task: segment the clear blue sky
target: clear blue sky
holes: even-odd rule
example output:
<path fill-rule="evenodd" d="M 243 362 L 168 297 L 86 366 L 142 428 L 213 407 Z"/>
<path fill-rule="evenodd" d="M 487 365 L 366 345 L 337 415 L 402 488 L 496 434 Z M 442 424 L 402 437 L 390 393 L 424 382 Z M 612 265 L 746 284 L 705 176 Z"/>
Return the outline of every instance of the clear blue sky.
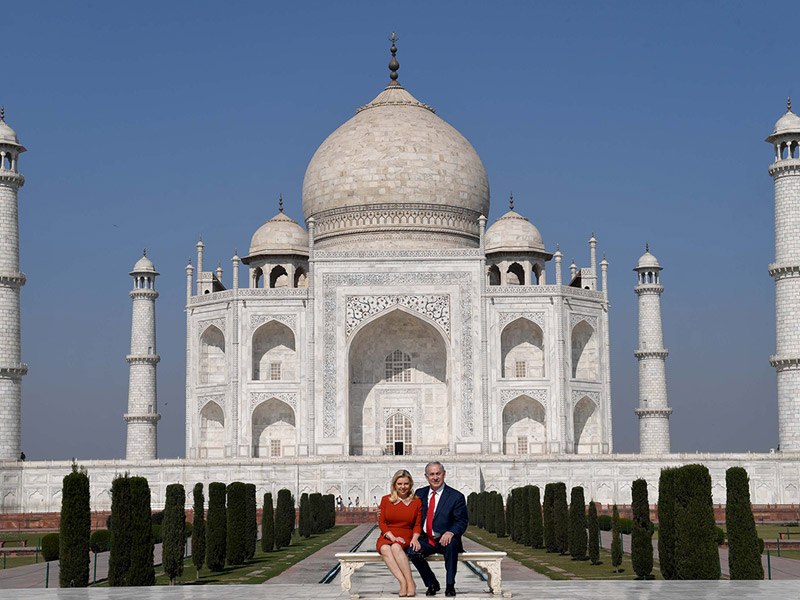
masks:
<path fill-rule="evenodd" d="M 184 455 L 185 266 L 202 231 L 208 266 L 221 260 L 228 280 L 234 247 L 244 252 L 254 231 L 276 212 L 277 195 L 282 192 L 289 215 L 301 221 L 300 197 L 304 168 L 322 140 L 383 88 L 388 76 L 388 34 L 399 32 L 400 82 L 471 140 L 488 170 L 493 199 L 490 221 L 505 212 L 511 189 L 518 209 L 539 227 L 550 252 L 558 242 L 567 259 L 586 265 L 592 230 L 610 263 L 614 443 L 619 453 L 638 450 L 635 276 L 632 270 L 647 241 L 663 266 L 663 307 L 673 450 L 678 451 L 767 451 L 777 444 L 776 378 L 767 358 L 774 350 L 774 288 L 766 267 L 773 259 L 773 191 L 767 169 L 773 150 L 763 141 L 784 111 L 787 94 L 800 92 L 796 32 L 800 3 L 674 2 L 418 2 L 391 3 L 13 2 L 3 7 L 1 102 L 27 151 L 20 163 L 28 184 L 20 192 L 21 262 L 29 280 L 22 293 L 23 358 L 31 370 L 23 382 L 23 448 L 30 459 L 124 457 L 130 320 L 129 271 L 145 246 L 160 272 L 158 301 L 159 455 L 166 458 Z"/>

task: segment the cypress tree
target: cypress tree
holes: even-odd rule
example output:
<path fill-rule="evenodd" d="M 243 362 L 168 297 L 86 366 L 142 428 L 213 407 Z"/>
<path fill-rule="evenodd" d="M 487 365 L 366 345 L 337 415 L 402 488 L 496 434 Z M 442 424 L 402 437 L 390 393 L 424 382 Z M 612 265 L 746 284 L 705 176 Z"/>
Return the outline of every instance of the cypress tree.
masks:
<path fill-rule="evenodd" d="M 506 508 L 506 526 L 507 532 L 511 540 L 516 541 L 517 533 L 515 527 L 515 521 L 514 510 L 516 499 L 516 487 L 509 492 L 507 497 Z"/>
<path fill-rule="evenodd" d="M 495 500 L 496 492 L 492 491 L 488 493 L 487 500 L 487 505 L 485 511 L 486 531 L 490 533 L 495 533 Z"/>
<path fill-rule="evenodd" d="M 91 531 L 91 520 L 89 479 L 84 468 L 80 469 L 73 463 L 72 472 L 63 478 L 61 516 L 59 534 L 59 587 L 87 587 L 89 580 L 89 542 Z"/>
<path fill-rule="evenodd" d="M 227 561 L 229 565 L 242 565 L 246 559 L 246 539 L 247 535 L 246 518 L 246 493 L 245 484 L 241 482 L 233 482 L 227 486 L 227 539 L 226 543 Z"/>
<path fill-rule="evenodd" d="M 196 570 L 196 577 L 198 577 L 201 569 L 205 563 L 206 547 L 205 506 L 205 502 L 202 483 L 197 483 L 194 487 L 193 491 L 194 509 L 194 515 L 192 533 L 192 561 Z"/>
<path fill-rule="evenodd" d="M 554 505 L 554 483 L 548 483 L 545 487 L 543 510 L 543 542 L 548 553 L 557 552 L 553 505 Z"/>
<path fill-rule="evenodd" d="M 488 491 L 481 491 L 479 499 L 479 526 L 483 529 L 487 529 L 487 516 L 486 512 L 488 501 Z"/>
<path fill-rule="evenodd" d="M 623 553 L 620 531 L 619 514 L 618 509 L 616 504 L 614 503 L 612 513 L 612 539 L 611 546 L 612 564 L 614 567 L 614 573 L 619 572 L 619 567 L 622 563 Z"/>
<path fill-rule="evenodd" d="M 588 554 L 592 565 L 599 565 L 600 545 L 599 528 L 597 516 L 597 511 L 595 503 L 592 500 L 589 504 L 589 510 L 587 528 L 588 526 Z"/>
<path fill-rule="evenodd" d="M 675 525 L 675 491 L 674 487 L 676 468 L 661 469 L 659 481 L 659 491 L 657 509 L 659 528 L 658 546 L 660 570 L 663 577 L 668 580 L 676 578 L 675 540 L 676 536 Z"/>
<path fill-rule="evenodd" d="M 529 486 L 524 486 L 519 489 L 518 499 L 515 514 L 515 519 L 517 527 L 519 527 L 519 543 L 527 546 L 531 546 L 530 521 L 530 508 L 529 501 L 530 491 Z"/>
<path fill-rule="evenodd" d="M 155 584 L 154 554 L 154 547 L 152 527 L 151 496 L 149 485 L 147 479 L 143 477 L 131 477 L 130 482 L 131 512 L 131 534 L 130 567 L 128 573 L 126 585 L 131 586 L 151 586 Z"/>
<path fill-rule="evenodd" d="M 505 514 L 502 495 L 498 492 L 495 496 L 495 510 L 496 512 L 494 521 L 495 523 L 495 531 L 498 538 L 502 538 L 506 537 Z"/>
<path fill-rule="evenodd" d="M 254 557 L 257 543 L 258 535 L 257 510 L 256 497 L 256 485 L 247 483 L 249 484 L 245 484 L 246 514 L 246 558 L 250 559 Z"/>
<path fill-rule="evenodd" d="M 554 485 L 554 492 L 553 509 L 556 549 L 562 556 L 568 553 L 568 527 L 569 515 L 566 496 L 566 483 L 559 482 Z"/>
<path fill-rule="evenodd" d="M 272 497 L 271 493 L 265 493 L 263 501 L 262 520 L 262 538 L 261 547 L 263 552 L 272 552 L 275 540 L 275 529 Z"/>
<path fill-rule="evenodd" d="M 647 484 L 644 479 L 636 479 L 632 485 L 632 503 L 633 521 L 631 539 L 631 558 L 634 571 L 639 579 L 646 579 L 651 578 L 653 563 L 653 557 L 652 534 L 650 529 L 649 506 Z"/>
<path fill-rule="evenodd" d="M 295 508 L 293 499 L 291 493 L 288 489 L 281 489 L 278 493 L 275 520 L 275 543 L 277 550 L 290 545 L 295 525 Z"/>
<path fill-rule="evenodd" d="M 307 493 L 303 493 L 300 498 L 299 511 L 299 535 L 305 539 L 309 538 L 311 534 L 310 520 L 309 515 L 310 510 L 309 501 L 309 496 Z"/>
<path fill-rule="evenodd" d="M 529 517 L 530 523 L 529 528 L 532 547 L 539 549 L 543 547 L 543 534 L 542 511 L 540 496 L 540 488 L 532 485 L 528 487 L 528 495 Z"/>
<path fill-rule="evenodd" d="M 311 531 L 313 535 L 323 533 L 325 529 L 324 524 L 323 506 L 321 493 L 316 492 L 309 495 Z"/>
<path fill-rule="evenodd" d="M 110 548 L 108 570 L 108 581 L 110 586 L 125 586 L 130 565 L 131 515 L 130 480 L 127 473 L 123 475 L 118 475 L 112 482 L 111 494 L 112 498 L 110 525 Z"/>
<path fill-rule="evenodd" d="M 475 520 L 476 512 L 475 499 L 477 495 L 475 492 L 471 492 L 467 497 L 467 505 L 469 521 L 469 526 L 476 526 L 476 518 Z"/>
<path fill-rule="evenodd" d="M 731 579 L 764 579 L 764 573 L 759 550 L 759 544 L 750 501 L 749 478 L 745 469 L 738 467 L 731 467 L 726 472 L 726 526 L 728 538 L 729 554 L 729 570 Z"/>
<path fill-rule="evenodd" d="M 327 497 L 327 507 L 329 520 L 328 529 L 333 529 L 336 525 L 336 507 L 335 498 L 333 494 L 329 494 Z"/>
<path fill-rule="evenodd" d="M 675 523 L 676 538 L 675 543 L 676 579 L 719 579 L 719 558 L 711 491 L 711 480 L 708 470 L 705 466 L 696 464 L 683 466 L 677 470 L 675 480 L 675 496 L 676 500 Z"/>
<path fill-rule="evenodd" d="M 226 557 L 227 519 L 225 502 L 226 498 L 226 487 L 224 483 L 218 482 L 212 482 L 209 486 L 209 497 L 207 523 L 206 552 L 206 565 L 212 572 L 218 572 L 224 569 Z"/>
<path fill-rule="evenodd" d="M 169 577 L 170 585 L 174 585 L 176 579 L 182 575 L 184 563 L 183 559 L 185 547 L 185 491 L 182 484 L 172 484 L 167 486 L 163 525 L 162 561 L 165 574 Z"/>
<path fill-rule="evenodd" d="M 569 512 L 569 552 L 573 560 L 586 560 L 587 547 L 586 514 L 584 491 L 581 486 L 572 487 L 571 494 Z"/>

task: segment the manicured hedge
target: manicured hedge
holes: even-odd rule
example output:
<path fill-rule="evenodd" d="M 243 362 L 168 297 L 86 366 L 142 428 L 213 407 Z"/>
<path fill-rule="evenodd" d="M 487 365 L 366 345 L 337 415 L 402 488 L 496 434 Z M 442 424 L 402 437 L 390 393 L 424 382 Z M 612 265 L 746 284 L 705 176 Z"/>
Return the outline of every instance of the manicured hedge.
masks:
<path fill-rule="evenodd" d="M 554 493 L 553 508 L 556 551 L 563 555 L 568 553 L 568 524 L 569 516 L 567 503 L 566 484 L 562 482 L 554 483 Z"/>
<path fill-rule="evenodd" d="M 618 572 L 618 569 L 622 562 L 623 552 L 621 540 L 619 517 L 618 509 L 616 504 L 614 504 L 612 510 L 612 539 L 611 546 L 612 564 L 614 567 L 614 572 Z"/>
<path fill-rule="evenodd" d="M 588 534 L 588 555 L 592 565 L 596 565 L 599 564 L 600 537 L 598 523 L 598 517 L 595 503 L 593 501 L 589 503 L 589 509 L 587 522 Z"/>
<path fill-rule="evenodd" d="M 161 526 L 151 524 L 151 497 L 149 485 L 147 479 L 143 477 L 131 477 L 130 482 L 131 514 L 131 535 L 130 566 L 128 571 L 126 585 L 131 586 L 150 586 L 155 584 L 154 555 L 153 528 Z"/>
<path fill-rule="evenodd" d="M 530 524 L 529 529 L 531 546 L 538 549 L 543 547 L 543 533 L 542 510 L 540 495 L 540 489 L 536 486 L 530 485 L 526 486 L 528 490 L 527 495 L 529 510 L 529 519 Z"/>
<path fill-rule="evenodd" d="M 206 538 L 206 564 L 211 571 L 216 572 L 222 571 L 225 567 L 226 553 L 227 529 L 226 498 L 226 487 L 224 483 L 214 482 L 209 485 L 209 496 Z"/>
<path fill-rule="evenodd" d="M 110 546 L 110 532 L 106 529 L 100 529 L 91 533 L 89 545 L 92 552 L 96 554 L 108 551 Z"/>
<path fill-rule="evenodd" d="M 279 550 L 290 545 L 295 526 L 295 505 L 291 493 L 288 489 L 281 489 L 278 493 L 277 503 L 275 517 L 275 546 Z"/>
<path fill-rule="evenodd" d="M 246 491 L 244 482 L 233 482 L 227 486 L 227 539 L 226 548 L 228 565 L 242 565 L 246 559 L 246 539 L 247 535 L 246 518 Z"/>
<path fill-rule="evenodd" d="M 194 514 L 193 518 L 192 539 L 192 562 L 195 567 L 197 576 L 205 563 L 206 555 L 206 534 L 205 511 L 205 500 L 203 492 L 203 483 L 196 483 L 193 489 L 193 510 Z"/>
<path fill-rule="evenodd" d="M 262 538 L 261 547 L 263 552 L 272 552 L 275 541 L 275 530 L 272 493 L 265 493 L 263 501 L 262 518 L 261 526 Z"/>
<path fill-rule="evenodd" d="M 59 533 L 51 533 L 42 536 L 40 545 L 44 562 L 47 562 L 59 559 Z"/>
<path fill-rule="evenodd" d="M 740 467 L 731 467 L 726 472 L 726 525 L 728 538 L 730 579 L 764 579 L 764 573 L 759 550 L 759 540 L 756 530 L 750 501 L 749 478 L 746 471 Z"/>
<path fill-rule="evenodd" d="M 250 559 L 254 557 L 257 543 L 258 535 L 257 510 L 256 491 L 256 485 L 248 483 L 245 486 L 246 515 L 246 558 Z"/>
<path fill-rule="evenodd" d="M 130 567 L 131 535 L 131 500 L 130 479 L 127 474 L 115 477 L 112 482 L 111 493 L 112 500 L 111 513 L 109 518 L 111 535 L 108 574 L 109 585 L 114 587 L 126 585 L 128 571 Z"/>
<path fill-rule="evenodd" d="M 163 534 L 162 555 L 162 562 L 165 574 L 170 578 L 170 585 L 174 585 L 176 579 L 183 574 L 185 543 L 185 491 L 182 484 L 169 484 L 166 489 L 166 498 L 162 530 Z"/>
<path fill-rule="evenodd" d="M 586 560 L 587 548 L 587 535 L 586 510 L 584 492 L 583 487 L 577 486 L 572 488 L 571 493 L 569 512 L 569 538 L 568 540 L 569 552 L 573 560 Z"/>
<path fill-rule="evenodd" d="M 676 579 L 719 579 L 719 556 L 716 541 L 715 524 L 711 490 L 711 479 L 707 467 L 696 464 L 683 466 L 676 471 L 675 487 L 676 509 L 675 529 L 676 533 L 675 545 Z"/>
<path fill-rule="evenodd" d="M 676 575 L 675 540 L 676 536 L 675 525 L 675 478 L 676 468 L 662 469 L 659 479 L 659 492 L 657 510 L 659 526 L 659 533 L 658 546 L 660 569 L 662 576 L 668 580 L 675 579 Z"/>
<path fill-rule="evenodd" d="M 653 555 L 652 536 L 649 515 L 649 506 L 647 484 L 644 479 L 636 479 L 632 485 L 632 499 L 633 527 L 631 539 L 631 558 L 634 571 L 639 579 L 646 579 L 651 577 L 653 565 Z"/>

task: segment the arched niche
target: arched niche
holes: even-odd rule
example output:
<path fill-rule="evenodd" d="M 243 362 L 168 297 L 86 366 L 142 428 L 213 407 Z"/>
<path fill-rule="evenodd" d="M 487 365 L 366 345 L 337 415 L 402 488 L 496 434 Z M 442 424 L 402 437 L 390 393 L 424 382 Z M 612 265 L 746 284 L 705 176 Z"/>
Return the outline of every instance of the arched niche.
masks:
<path fill-rule="evenodd" d="M 501 275 L 499 267 L 496 265 L 491 265 L 487 271 L 488 281 L 488 285 L 493 286 L 497 286 L 501 285 Z"/>
<path fill-rule="evenodd" d="M 200 340 L 200 356 L 198 372 L 200 385 L 222 384 L 226 383 L 225 339 L 224 335 L 220 329 L 212 325 L 207 328 L 203 333 Z"/>
<path fill-rule="evenodd" d="M 272 320 L 262 325 L 254 332 L 252 340 L 252 380 L 296 380 L 296 347 L 294 334 L 290 328 L 282 323 Z"/>
<path fill-rule="evenodd" d="M 525 271 L 523 267 L 519 263 L 515 262 L 508 266 L 506 277 L 508 285 L 525 285 Z"/>
<path fill-rule="evenodd" d="M 387 416 L 383 413 L 401 407 L 410 411 L 414 437 L 413 444 L 414 450 L 437 452 L 450 447 L 450 402 L 448 386 L 448 342 L 440 329 L 425 318 L 401 307 L 396 307 L 374 317 L 360 326 L 353 335 L 348 350 L 348 421 L 349 451 L 352 455 L 385 453 L 384 429 Z M 407 355 L 410 366 L 404 361 Z"/>
<path fill-rule="evenodd" d="M 576 379 L 595 381 L 598 379 L 599 367 L 599 359 L 597 337 L 595 330 L 584 319 L 573 327 L 571 336 L 572 362 L 572 377 Z"/>
<path fill-rule="evenodd" d="M 502 417 L 503 431 L 503 453 L 509 455 L 544 454 L 546 447 L 546 432 L 545 409 L 542 404 L 526 395 L 522 395 L 510 401 L 504 408 Z"/>
<path fill-rule="evenodd" d="M 594 401 L 587 396 L 583 396 L 575 406 L 573 419 L 574 429 L 574 450 L 576 454 L 589 454 L 600 453 L 601 449 L 601 435 L 600 412 Z"/>
<path fill-rule="evenodd" d="M 521 317 L 506 325 L 501 334 L 501 372 L 504 378 L 541 378 L 545 376 L 545 366 L 544 335 L 542 329 L 535 323 L 523 317 Z"/>
<path fill-rule="evenodd" d="M 209 401 L 202 409 L 200 415 L 199 456 L 202 458 L 224 458 L 225 436 L 225 420 L 222 408 L 215 401 Z"/>
<path fill-rule="evenodd" d="M 294 279 L 294 288 L 308 288 L 308 275 L 306 271 L 303 267 L 298 267 L 295 272 Z"/>
<path fill-rule="evenodd" d="M 297 440 L 295 414 L 293 408 L 288 404 L 276 398 L 270 398 L 256 407 L 252 415 L 252 425 L 253 457 L 268 457 L 295 456 Z"/>

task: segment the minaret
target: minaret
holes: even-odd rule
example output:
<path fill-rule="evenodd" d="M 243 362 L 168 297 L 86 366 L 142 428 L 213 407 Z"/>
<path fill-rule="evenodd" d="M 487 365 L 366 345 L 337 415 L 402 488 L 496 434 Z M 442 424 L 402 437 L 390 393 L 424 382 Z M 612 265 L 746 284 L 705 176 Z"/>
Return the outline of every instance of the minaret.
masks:
<path fill-rule="evenodd" d="M 19 155 L 27 150 L 21 145 L 14 130 L 4 122 L 4 109 L 0 106 L 0 459 L 16 460 L 21 458 L 21 388 L 22 378 L 27 372 L 27 366 L 21 362 L 20 315 L 20 288 L 26 283 L 25 275 L 19 271 L 19 239 L 17 195 L 25 180 L 18 170 Z"/>
<path fill-rule="evenodd" d="M 134 280 L 134 289 L 129 293 L 133 301 L 131 339 L 131 353 L 126 357 L 130 367 L 129 380 L 128 411 L 124 416 L 128 426 L 126 453 L 126 460 L 152 460 L 157 458 L 157 423 L 161 416 L 157 411 L 156 366 L 161 357 L 156 353 L 155 301 L 159 294 L 155 289 L 155 279 L 158 275 L 151 260 L 147 258 L 146 251 L 130 273 Z"/>
<path fill-rule="evenodd" d="M 773 133 L 765 140 L 773 145 L 775 162 L 769 167 L 769 174 L 774 178 L 775 214 L 775 262 L 769 265 L 769 274 L 774 278 L 776 298 L 776 354 L 770 357 L 770 362 L 777 372 L 778 414 L 778 429 L 779 447 L 780 451 L 800 451 L 800 307 L 798 303 L 800 296 L 800 206 L 800 118 L 791 111 L 791 103 L 789 99 L 787 112 L 777 121 Z"/>
<path fill-rule="evenodd" d="M 668 405 L 666 382 L 665 362 L 668 352 L 663 346 L 663 337 L 660 296 L 664 289 L 660 283 L 660 273 L 662 269 L 655 256 L 650 253 L 648 245 L 645 254 L 640 258 L 635 270 L 638 275 L 638 284 L 634 289 L 639 297 L 639 347 L 634 353 L 639 362 L 639 406 L 635 411 L 640 421 L 640 452 L 644 454 L 669 454 L 670 450 L 669 417 L 673 410 Z"/>

